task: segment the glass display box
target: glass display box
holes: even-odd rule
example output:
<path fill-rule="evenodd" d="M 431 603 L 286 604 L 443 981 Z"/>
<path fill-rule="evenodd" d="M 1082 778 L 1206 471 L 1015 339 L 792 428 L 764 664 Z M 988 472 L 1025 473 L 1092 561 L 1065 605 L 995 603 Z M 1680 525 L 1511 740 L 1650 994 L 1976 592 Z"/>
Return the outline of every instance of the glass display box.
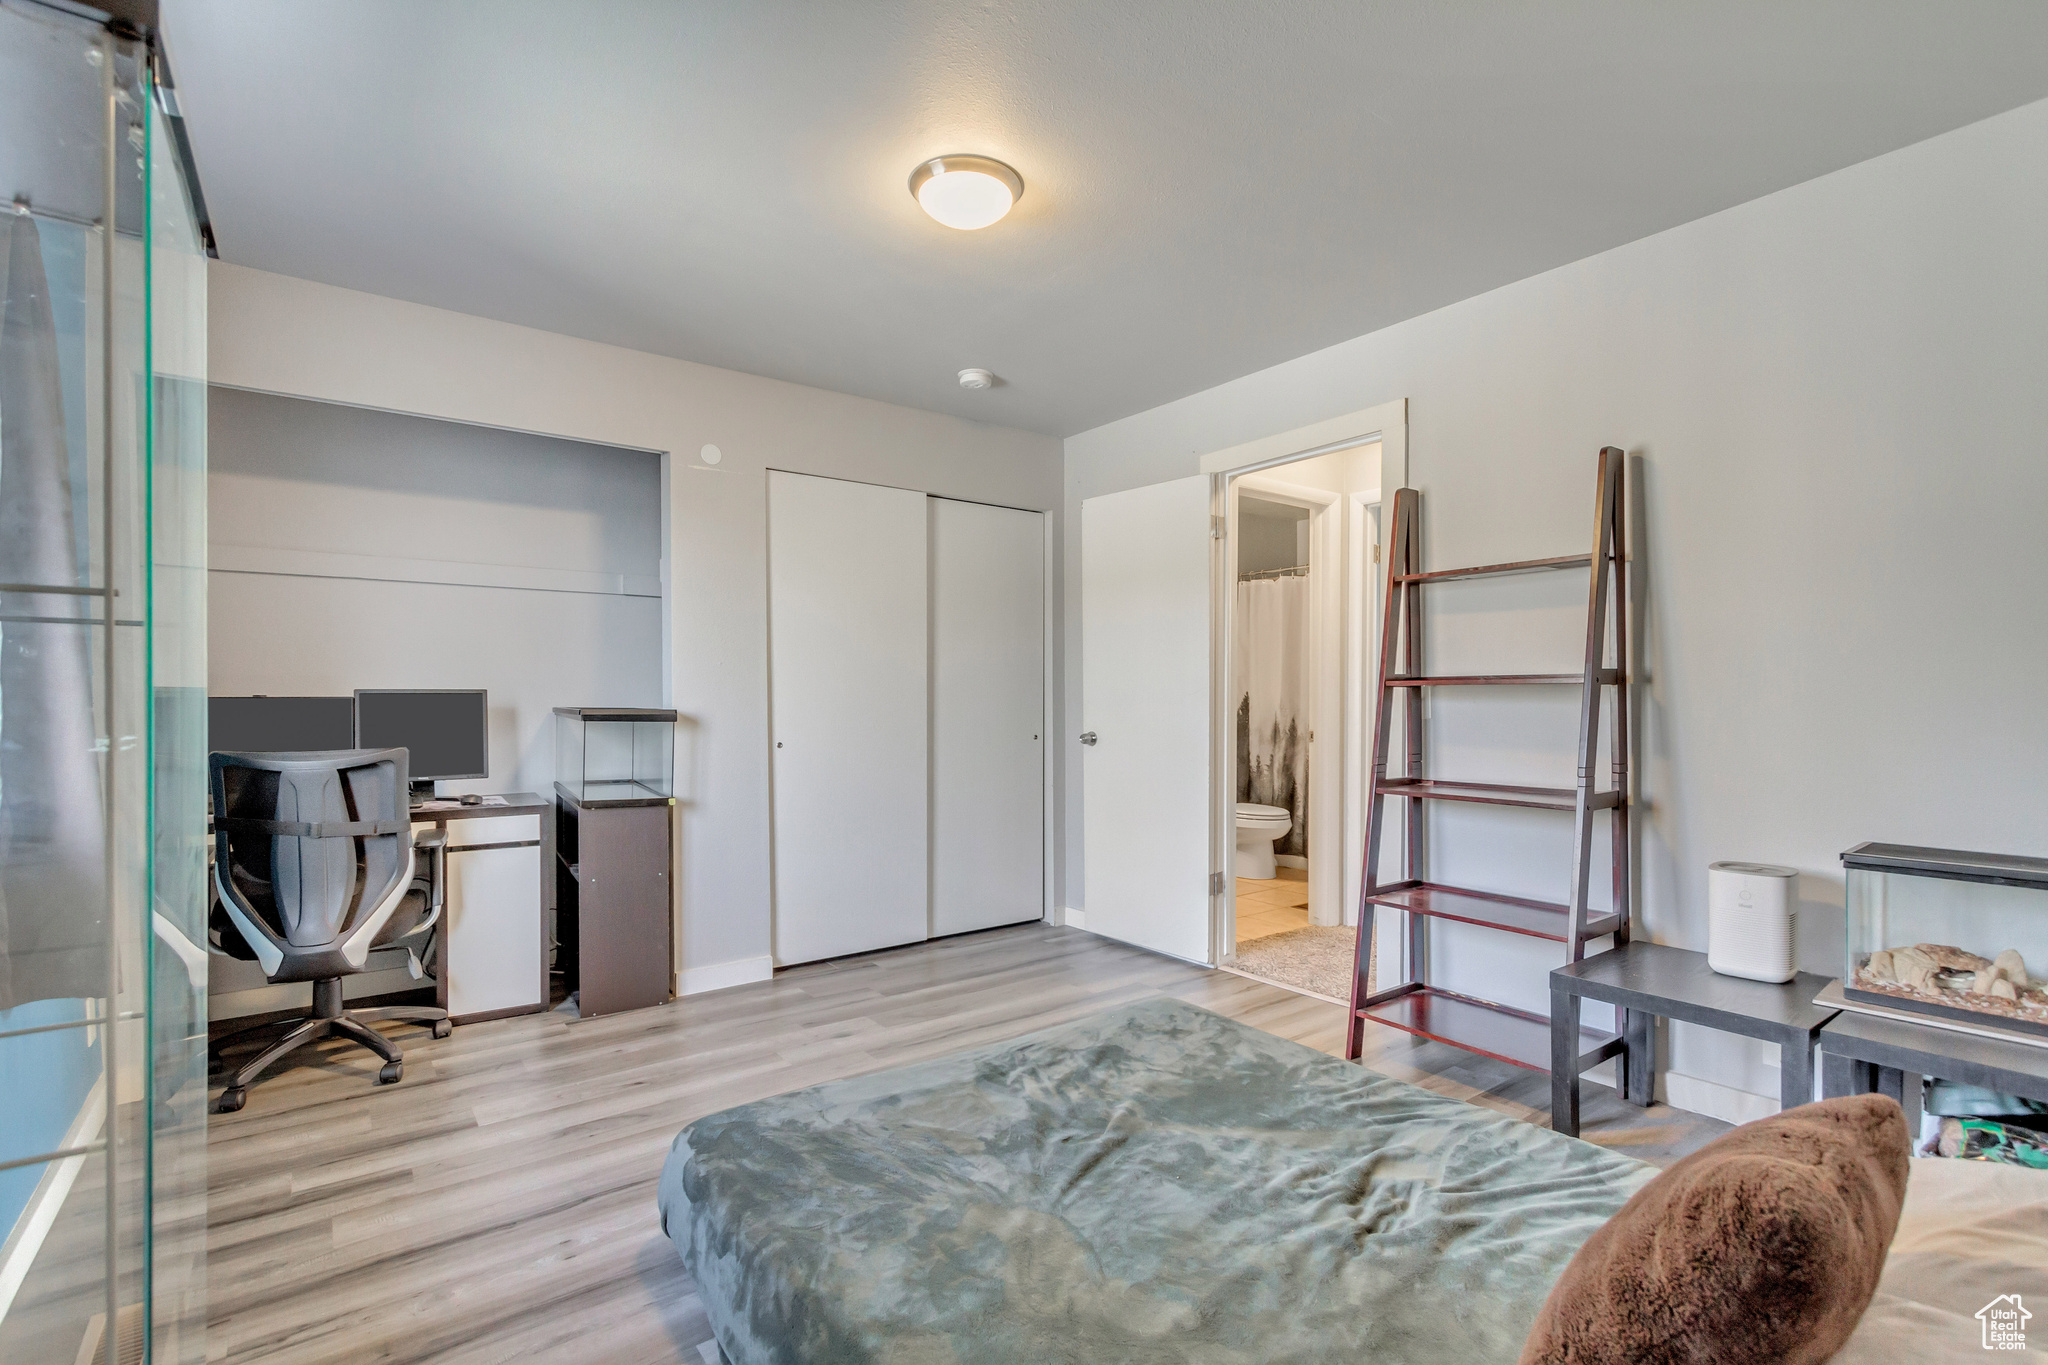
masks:
<path fill-rule="evenodd" d="M 557 787 L 566 797 L 586 807 L 666 803 L 674 796 L 675 725 L 679 714 L 671 709 L 560 707 L 554 709 L 556 734 L 555 765 Z"/>
<path fill-rule="evenodd" d="M 2048 859 L 1865 842 L 1845 853 L 1847 958 L 1842 995 L 1851 1002 L 1917 1013 L 2048 1043 L 2048 883 Z"/>
<path fill-rule="evenodd" d="M 0 1362 L 129 1361 L 195 1365 L 206 1360 L 207 1041 L 207 261 L 210 237 L 150 6 L 120 5 L 121 19 L 83 4 L 0 4 L 0 359 L 0 853 Z"/>

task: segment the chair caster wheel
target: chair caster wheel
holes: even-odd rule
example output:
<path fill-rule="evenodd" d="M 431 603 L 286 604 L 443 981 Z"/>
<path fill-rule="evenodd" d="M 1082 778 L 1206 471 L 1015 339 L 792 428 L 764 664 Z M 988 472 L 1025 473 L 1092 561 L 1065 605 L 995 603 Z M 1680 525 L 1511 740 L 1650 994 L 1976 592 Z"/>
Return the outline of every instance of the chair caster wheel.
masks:
<path fill-rule="evenodd" d="M 433 1021 L 431 1033 L 435 1039 L 444 1039 L 450 1036 L 452 1029 L 452 1022 L 446 1019 Z"/>
<path fill-rule="evenodd" d="M 379 1072 L 378 1081 L 379 1085 L 397 1083 L 402 1077 L 402 1062 L 394 1061 L 383 1065 Z"/>
<path fill-rule="evenodd" d="M 217 1099 L 215 1113 L 229 1113 L 241 1110 L 246 1102 L 246 1089 L 237 1087 L 225 1089 Z"/>

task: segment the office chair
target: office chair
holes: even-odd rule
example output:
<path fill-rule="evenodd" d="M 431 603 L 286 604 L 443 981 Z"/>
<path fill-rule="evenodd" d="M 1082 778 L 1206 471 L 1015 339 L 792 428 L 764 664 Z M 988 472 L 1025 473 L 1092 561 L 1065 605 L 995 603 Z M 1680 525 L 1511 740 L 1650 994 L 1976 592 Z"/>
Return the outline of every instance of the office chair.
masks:
<path fill-rule="evenodd" d="M 445 1010 L 429 1007 L 343 1008 L 343 977 L 364 971 L 372 948 L 407 947 L 414 967 L 441 913 L 445 880 L 445 830 L 412 832 L 408 815 L 408 752 L 397 748 L 299 753 L 213 753 L 210 762 L 215 849 L 214 874 L 220 911 L 234 932 L 222 934 L 223 950 L 246 949 L 272 983 L 312 982 L 313 1008 L 261 1054 L 232 1073 L 216 1107 L 222 1113 L 241 1109 L 250 1083 L 289 1053 L 326 1037 L 344 1035 L 383 1058 L 379 1084 L 395 1083 L 402 1078 L 402 1052 L 369 1024 L 386 1019 L 429 1024 L 435 1037 L 446 1037 L 451 1027 Z"/>

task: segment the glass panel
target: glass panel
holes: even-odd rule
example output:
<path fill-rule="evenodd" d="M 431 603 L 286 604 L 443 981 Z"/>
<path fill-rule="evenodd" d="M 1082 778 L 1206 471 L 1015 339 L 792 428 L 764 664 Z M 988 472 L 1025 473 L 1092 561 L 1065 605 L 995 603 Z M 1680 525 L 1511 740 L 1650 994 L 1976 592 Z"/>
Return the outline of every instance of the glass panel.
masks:
<path fill-rule="evenodd" d="M 146 48 L 55 9 L 0 6 L 0 187 L 17 197 L 0 219 L 0 1360 L 198 1361 L 203 1358 L 200 1261 L 204 1234 L 204 841 L 202 696 L 204 684 L 204 265 L 174 160 L 155 170 Z"/>
<path fill-rule="evenodd" d="M 121 1279 L 122 1261 L 133 1267 L 134 1218 L 121 1219 L 120 1143 L 108 1140 L 120 1048 L 107 1023 L 118 989 L 121 941 L 109 928 L 116 888 L 109 869 L 110 707 L 121 679 L 110 674 L 107 554 L 110 470 L 106 350 L 110 255 L 104 230 L 109 170 L 106 133 L 120 80 L 119 55 L 99 29 L 48 12 L 0 9 L 0 173 L 15 199 L 0 238 L 0 591 L 0 1094 L 0 1160 L 23 1163 L 0 1173 L 0 1359 L 75 1361 L 106 1340 L 109 1314 L 134 1300 L 135 1283 Z"/>
<path fill-rule="evenodd" d="M 666 797 L 672 794 L 674 743 L 674 724 L 666 721 L 645 721 L 633 723 L 633 782 L 651 795 Z"/>
<path fill-rule="evenodd" d="M 154 99 L 149 104 L 146 169 L 149 178 L 146 276 L 149 318 L 149 622 L 152 781 L 150 821 L 152 910 L 148 1016 L 150 1030 L 151 1360 L 163 1364 L 203 1361 L 206 1162 L 207 835 L 206 506 L 206 257 L 173 136 Z"/>

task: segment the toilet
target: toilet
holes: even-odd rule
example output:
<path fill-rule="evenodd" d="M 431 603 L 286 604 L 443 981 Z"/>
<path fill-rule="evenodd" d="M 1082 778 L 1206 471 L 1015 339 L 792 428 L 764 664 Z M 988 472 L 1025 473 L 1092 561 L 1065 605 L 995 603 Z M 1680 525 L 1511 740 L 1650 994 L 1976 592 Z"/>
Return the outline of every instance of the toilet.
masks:
<path fill-rule="evenodd" d="M 1273 844 L 1291 830 L 1291 814 L 1286 808 L 1252 803 L 1238 803 L 1235 808 L 1235 875 L 1241 878 L 1271 880 L 1278 876 Z"/>

